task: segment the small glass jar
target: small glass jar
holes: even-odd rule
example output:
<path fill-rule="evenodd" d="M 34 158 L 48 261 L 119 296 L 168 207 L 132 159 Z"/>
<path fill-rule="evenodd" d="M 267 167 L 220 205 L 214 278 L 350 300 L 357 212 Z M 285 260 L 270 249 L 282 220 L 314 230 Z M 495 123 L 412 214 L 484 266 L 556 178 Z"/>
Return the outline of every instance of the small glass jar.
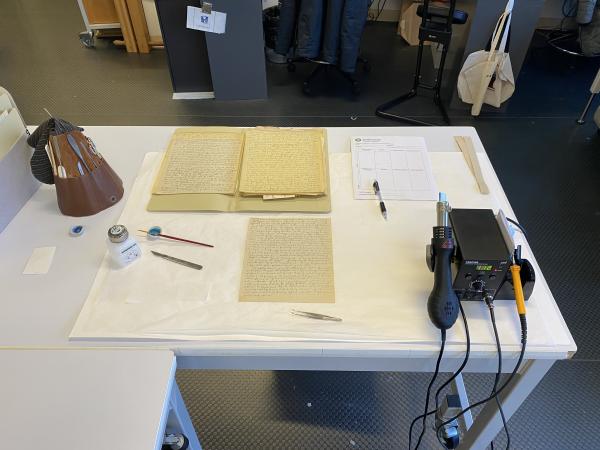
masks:
<path fill-rule="evenodd" d="M 108 229 L 108 236 L 107 245 L 109 253 L 113 261 L 120 267 L 124 267 L 128 265 L 141 257 L 142 253 L 140 248 L 136 240 L 130 236 L 126 227 L 122 225 L 114 225 Z"/>

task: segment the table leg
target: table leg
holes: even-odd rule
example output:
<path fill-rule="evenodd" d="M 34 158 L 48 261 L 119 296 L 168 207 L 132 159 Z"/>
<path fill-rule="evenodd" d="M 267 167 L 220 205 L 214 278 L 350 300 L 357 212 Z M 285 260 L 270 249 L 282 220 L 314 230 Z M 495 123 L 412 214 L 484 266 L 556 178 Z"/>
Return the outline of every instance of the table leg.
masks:
<path fill-rule="evenodd" d="M 459 396 L 462 408 L 468 407 L 469 402 L 463 379 L 462 374 L 458 374 L 451 385 L 451 392 Z M 460 419 L 465 430 L 470 429 L 473 424 L 473 419 L 471 411 L 467 411 Z"/>
<path fill-rule="evenodd" d="M 166 433 L 180 433 L 187 437 L 189 441 L 189 450 L 202 450 L 201 445 L 199 441 L 195 430 L 177 384 L 176 380 L 173 380 L 173 384 L 169 401 L 170 412 L 167 420 Z"/>
<path fill-rule="evenodd" d="M 500 395 L 502 405 L 507 421 L 542 379 L 555 362 L 554 360 L 529 360 L 525 362 L 513 381 Z M 500 431 L 502 428 L 502 421 L 496 405 L 495 401 L 489 401 L 474 421 L 473 425 L 464 435 L 458 448 L 460 450 L 484 450 Z"/>

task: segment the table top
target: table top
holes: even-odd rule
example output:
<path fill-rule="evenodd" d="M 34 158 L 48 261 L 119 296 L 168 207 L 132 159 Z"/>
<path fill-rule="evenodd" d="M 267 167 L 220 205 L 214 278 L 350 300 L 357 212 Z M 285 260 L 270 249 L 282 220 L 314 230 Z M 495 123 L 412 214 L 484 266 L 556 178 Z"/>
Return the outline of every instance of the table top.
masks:
<path fill-rule="evenodd" d="M 2 375 L 0 390 L 3 406 L 0 416 L 0 433 L 17 448 L 25 450 L 46 449 L 85 448 L 91 450 L 103 450 L 114 448 L 137 450 L 160 449 L 168 412 L 168 403 L 176 367 L 174 354 L 168 351 L 130 350 L 111 350 L 97 349 L 93 351 L 85 350 L 0 350 L 0 371 Z"/>
<path fill-rule="evenodd" d="M 86 127 L 86 131 L 111 165 L 124 181 L 125 199 L 115 206 L 92 217 L 76 218 L 62 216 L 58 210 L 53 186 L 43 186 L 33 197 L 0 235 L 0 285 L 2 289 L 0 300 L 0 342 L 3 347 L 70 348 L 93 346 L 124 346 L 168 348 L 183 356 L 227 356 L 276 358 L 293 356 L 321 358 L 327 356 L 336 357 L 397 358 L 432 357 L 440 347 L 437 340 L 421 344 L 306 342 L 259 342 L 255 341 L 223 342 L 218 341 L 202 342 L 177 341 L 147 342 L 138 341 L 114 342 L 69 342 L 68 337 L 88 294 L 105 253 L 104 237 L 106 229 L 120 217 L 138 170 L 146 153 L 164 151 L 175 127 Z M 328 128 L 328 150 L 333 153 L 350 151 L 349 137 L 359 135 L 393 135 L 424 136 L 429 152 L 457 152 L 452 136 L 463 135 L 472 136 L 477 151 L 486 159 L 485 152 L 474 128 L 468 127 L 383 127 L 379 128 Z M 557 359 L 566 358 L 576 350 L 576 346 L 555 302 L 548 290 L 544 300 L 544 325 L 552 330 L 553 339 L 547 343 L 528 350 L 528 357 Z M 57 246 L 52 270 L 44 276 L 26 276 L 21 273 L 33 248 L 42 246 Z M 493 179 L 488 181 L 508 216 L 515 217 L 497 178 L 493 173 Z M 74 239 L 68 235 L 68 229 L 77 223 L 87 226 L 86 234 Z M 473 352 L 474 357 L 494 357 L 494 348 L 480 348 Z M 448 352 L 457 355 L 464 351 L 464 346 L 453 348 L 449 346 Z M 507 351 L 515 356 L 519 349 L 516 341 Z M 538 283 L 545 283 L 537 265 Z"/>

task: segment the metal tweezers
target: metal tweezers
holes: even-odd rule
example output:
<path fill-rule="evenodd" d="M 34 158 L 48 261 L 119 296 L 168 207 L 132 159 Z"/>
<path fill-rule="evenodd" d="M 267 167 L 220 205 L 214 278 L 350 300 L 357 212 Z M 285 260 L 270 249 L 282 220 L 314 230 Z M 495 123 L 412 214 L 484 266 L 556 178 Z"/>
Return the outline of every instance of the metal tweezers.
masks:
<path fill-rule="evenodd" d="M 201 265 L 188 261 L 168 255 L 151 250 L 151 253 L 158 257 L 162 258 L 169 261 L 185 266 L 193 269 L 200 270 L 203 268 Z"/>
<path fill-rule="evenodd" d="M 330 321 L 341 322 L 342 320 L 343 319 L 337 317 L 325 315 L 322 314 L 309 312 L 296 310 L 291 310 L 291 314 L 294 315 L 300 316 L 313 319 Z"/>

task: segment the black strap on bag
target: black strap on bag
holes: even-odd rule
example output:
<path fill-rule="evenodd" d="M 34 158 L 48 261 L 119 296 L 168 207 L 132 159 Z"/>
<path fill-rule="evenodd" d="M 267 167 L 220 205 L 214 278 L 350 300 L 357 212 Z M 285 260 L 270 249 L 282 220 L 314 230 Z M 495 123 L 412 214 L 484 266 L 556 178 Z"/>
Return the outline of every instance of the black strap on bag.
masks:
<path fill-rule="evenodd" d="M 39 181 L 46 184 L 54 184 L 54 177 L 51 164 L 46 149 L 50 135 L 56 135 L 76 130 L 83 131 L 83 128 L 78 127 L 64 120 L 56 118 L 50 118 L 44 122 L 28 137 L 27 142 L 29 146 L 35 149 L 30 161 L 31 170 L 34 177 Z"/>

